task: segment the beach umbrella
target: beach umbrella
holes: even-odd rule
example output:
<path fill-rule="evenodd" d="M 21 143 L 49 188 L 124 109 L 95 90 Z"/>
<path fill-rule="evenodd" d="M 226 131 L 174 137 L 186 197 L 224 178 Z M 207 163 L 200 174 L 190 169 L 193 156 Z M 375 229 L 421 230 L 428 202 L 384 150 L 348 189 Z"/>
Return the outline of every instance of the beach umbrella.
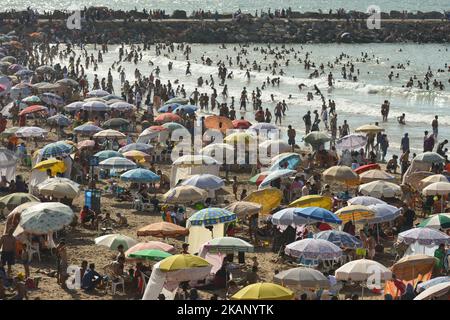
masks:
<path fill-rule="evenodd" d="M 279 284 L 284 286 L 315 289 L 319 288 L 326 289 L 330 287 L 330 283 L 328 278 L 321 272 L 317 270 L 310 268 L 299 267 L 297 268 L 293 268 L 288 270 L 282 271 L 275 275 L 273 279 L 274 283 Z"/>
<path fill-rule="evenodd" d="M 434 298 L 438 298 L 446 295 L 448 296 L 450 289 L 450 282 L 443 282 L 445 283 L 440 283 L 433 286 L 425 290 L 415 297 L 414 300 L 430 300 Z"/>
<path fill-rule="evenodd" d="M 347 202 L 348 204 L 353 205 L 360 205 L 367 206 L 381 204 L 386 204 L 386 202 L 376 198 L 368 196 L 358 196 L 347 200 Z"/>
<path fill-rule="evenodd" d="M 322 231 L 313 235 L 315 239 L 320 239 L 328 241 L 340 247 L 347 248 L 352 248 L 354 249 L 362 247 L 362 241 L 354 236 L 345 232 L 336 230 L 325 230 L 327 231 Z"/>
<path fill-rule="evenodd" d="M 294 293 L 290 290 L 282 286 L 272 283 L 255 283 L 247 286 L 240 290 L 235 294 L 231 298 L 231 300 L 292 300 L 294 297 Z"/>
<path fill-rule="evenodd" d="M 234 128 L 232 121 L 228 118 L 223 116 L 213 115 L 212 115 L 205 118 L 204 123 L 205 127 L 209 129 L 215 129 L 224 132 L 231 129 L 235 129 Z"/>
<path fill-rule="evenodd" d="M 74 188 L 75 188 L 79 189 L 81 185 L 67 178 L 61 177 L 52 177 L 54 178 L 49 178 L 43 181 L 37 185 L 37 187 L 41 187 L 45 186 L 49 184 L 59 184 L 57 183 L 65 184 L 69 184 Z"/>
<path fill-rule="evenodd" d="M 235 213 L 238 217 L 243 217 L 247 215 L 251 216 L 252 215 L 257 214 L 261 211 L 262 205 L 256 203 L 244 201 L 236 201 L 224 208 L 230 211 Z"/>
<path fill-rule="evenodd" d="M 115 102 L 111 104 L 110 103 L 110 108 L 114 110 L 117 110 L 122 112 L 125 111 L 132 110 L 136 107 L 135 106 L 131 104 L 124 101 L 117 101 L 119 102 Z"/>
<path fill-rule="evenodd" d="M 192 105 L 180 105 L 171 113 L 180 113 L 180 114 L 184 113 L 191 114 L 191 115 L 196 113 L 195 112 L 199 109 L 196 106 Z"/>
<path fill-rule="evenodd" d="M 200 257 L 188 254 L 179 254 L 177 255 L 173 255 L 165 259 L 160 263 L 159 267 L 161 271 L 165 272 L 169 272 L 186 269 L 200 267 L 205 267 L 210 265 L 206 260 Z"/>
<path fill-rule="evenodd" d="M 12 210 L 18 206 L 22 204 L 30 202 L 34 202 L 39 203 L 40 201 L 38 198 L 28 193 L 20 193 L 16 192 L 18 193 L 14 193 L 6 195 L 0 198 L 0 203 L 1 207 L 5 208 L 5 206 L 8 210 Z"/>
<path fill-rule="evenodd" d="M 166 113 L 171 112 L 177 109 L 180 105 L 176 103 L 171 103 L 173 104 L 166 104 L 162 106 L 162 107 L 157 110 L 159 114 L 160 113 Z"/>
<path fill-rule="evenodd" d="M 125 157 L 136 162 L 142 162 L 149 161 L 151 160 L 151 156 L 148 154 L 144 152 L 137 150 L 129 150 L 131 151 L 124 152 L 121 154 Z"/>
<path fill-rule="evenodd" d="M 117 156 L 109 158 L 104 160 L 99 163 L 99 166 L 104 169 L 120 170 L 124 170 L 135 169 L 137 166 L 134 162 L 130 160 L 125 158 L 121 155 L 122 156 Z"/>
<path fill-rule="evenodd" d="M 71 120 L 67 117 L 61 114 L 58 114 L 51 117 L 47 118 L 47 122 L 51 123 L 55 123 L 57 125 L 62 127 L 66 127 L 71 125 Z"/>
<path fill-rule="evenodd" d="M 102 127 L 106 129 L 115 128 L 120 128 L 125 127 L 130 125 L 130 123 L 128 120 L 121 118 L 113 118 L 108 120 L 103 123 Z"/>
<path fill-rule="evenodd" d="M 71 208 L 68 206 L 58 202 L 46 202 L 44 203 L 39 203 L 24 210 L 21 215 L 21 220 L 19 225 L 23 228 L 23 230 L 32 234 L 47 234 L 50 232 L 58 231 L 73 222 L 74 214 Z"/>
<path fill-rule="evenodd" d="M 437 277 L 424 282 L 418 284 L 417 286 L 418 292 L 421 292 L 438 284 L 450 282 L 450 276 L 440 276 L 442 277 Z"/>
<path fill-rule="evenodd" d="M 15 135 L 15 134 L 20 127 L 12 127 L 5 129 L 1 134 L 0 132 L 0 137 L 4 138 L 8 138 L 14 135 Z"/>
<path fill-rule="evenodd" d="M 417 242 L 421 245 L 428 246 L 433 244 L 435 245 L 446 244 L 450 243 L 450 237 L 444 233 L 440 231 L 431 228 L 425 227 L 420 228 L 415 228 L 402 232 L 398 234 L 398 240 L 405 243 L 409 245 L 413 243 Z"/>
<path fill-rule="evenodd" d="M 84 140 L 77 143 L 77 149 L 81 150 L 87 148 L 94 148 L 95 146 L 95 141 L 91 140 Z"/>
<path fill-rule="evenodd" d="M 428 255 L 422 254 L 415 254 L 406 256 L 401 259 L 394 264 L 391 269 L 398 279 L 402 279 L 404 281 L 408 281 L 415 280 L 420 275 L 425 275 L 432 270 L 436 262 L 436 258 Z"/>
<path fill-rule="evenodd" d="M 56 175 L 58 173 L 62 173 L 66 171 L 65 161 L 59 160 L 55 158 L 51 158 L 40 162 L 36 164 L 33 168 L 38 170 L 42 172 L 46 172 L 47 170 L 51 170 L 52 175 Z"/>
<path fill-rule="evenodd" d="M 286 208 L 281 210 L 280 210 L 273 214 L 271 220 L 272 224 L 276 225 L 280 225 L 287 226 L 292 225 L 294 226 L 307 224 L 308 220 L 306 218 L 302 217 L 295 213 L 299 210 L 296 208 Z"/>
<path fill-rule="evenodd" d="M 25 68 L 20 70 L 19 70 L 14 73 L 15 76 L 22 77 L 28 77 L 34 74 L 34 71 L 33 71 Z"/>
<path fill-rule="evenodd" d="M 252 125 L 248 128 L 247 132 L 252 133 L 258 133 L 261 131 L 277 131 L 278 133 L 279 129 L 278 126 L 274 124 L 264 122 L 260 122 Z"/>
<path fill-rule="evenodd" d="M 421 227 L 424 227 L 436 229 L 450 229 L 450 213 L 441 213 L 439 214 L 435 214 L 424 220 L 417 226 Z"/>
<path fill-rule="evenodd" d="M 252 124 L 247 120 L 243 119 L 237 119 L 232 121 L 233 125 L 234 128 L 237 129 L 244 129 L 244 130 L 249 128 Z"/>
<path fill-rule="evenodd" d="M 53 180 L 42 185 L 38 185 L 38 190 L 40 194 L 47 196 L 51 196 L 54 198 L 59 199 L 66 198 L 73 199 L 77 197 L 80 191 L 78 187 L 71 183 L 63 182 L 57 180 Z"/>
<path fill-rule="evenodd" d="M 386 204 L 376 204 L 367 206 L 367 207 L 375 212 L 375 216 L 373 218 L 369 218 L 367 222 L 367 223 L 371 224 L 375 224 L 387 222 L 392 221 L 399 217 L 401 214 L 402 209 L 385 203 Z"/>
<path fill-rule="evenodd" d="M 24 68 L 22 65 L 17 64 L 13 64 L 9 66 L 7 70 L 8 73 L 12 74 L 19 71 L 20 70 Z"/>
<path fill-rule="evenodd" d="M 3 147 L 0 147 L 0 169 L 9 167 L 14 166 L 17 164 L 18 158 L 14 153 L 7 149 Z"/>
<path fill-rule="evenodd" d="M 90 97 L 103 97 L 109 95 L 110 93 L 104 90 L 100 89 L 95 89 L 97 90 L 92 90 L 87 93 L 87 96 Z"/>
<path fill-rule="evenodd" d="M 42 155 L 43 157 L 47 158 L 61 156 L 66 156 L 74 152 L 74 146 L 70 144 L 60 141 L 52 143 L 51 143 L 45 146 L 41 149 Z"/>
<path fill-rule="evenodd" d="M 448 183 L 449 181 L 447 177 L 441 174 L 436 174 L 427 177 L 421 180 L 420 186 L 423 188 L 428 186 L 433 183 L 438 182 L 446 182 Z"/>
<path fill-rule="evenodd" d="M 211 174 L 198 174 L 190 177 L 183 181 L 182 181 L 181 185 L 188 185 L 197 187 L 201 189 L 210 190 L 216 190 L 221 188 L 225 185 L 223 179 Z"/>
<path fill-rule="evenodd" d="M 157 250 L 170 253 L 174 253 L 176 251 L 174 246 L 171 245 L 163 242 L 157 241 L 149 241 L 147 242 L 141 242 L 129 248 L 125 253 L 126 258 L 130 258 L 130 254 L 135 253 L 142 250 Z"/>
<path fill-rule="evenodd" d="M 129 254 L 130 258 L 146 260 L 155 261 L 160 261 L 168 257 L 172 256 L 173 255 L 164 251 L 151 249 L 144 249 L 146 250 L 142 250 Z"/>
<path fill-rule="evenodd" d="M 440 196 L 446 195 L 450 193 L 450 182 L 435 182 L 430 184 L 422 190 L 422 194 L 426 196 L 427 196 L 442 195 Z"/>
<path fill-rule="evenodd" d="M 179 104 L 184 105 L 189 103 L 189 99 L 180 97 L 177 97 L 167 100 L 164 105 L 174 104 Z"/>
<path fill-rule="evenodd" d="M 142 143 L 132 143 L 123 147 L 118 150 L 121 154 L 122 153 L 134 150 L 140 151 L 148 154 L 152 151 L 153 147 L 153 146 L 148 144 Z"/>
<path fill-rule="evenodd" d="M 171 113 L 165 113 L 158 115 L 154 120 L 154 122 L 166 123 L 171 122 L 179 122 L 181 121 L 181 117 L 179 115 Z"/>
<path fill-rule="evenodd" d="M 413 299 L 416 300 L 431 300 L 436 298 L 440 298 L 445 296 L 446 297 L 438 300 L 448 300 L 450 291 L 450 282 L 443 282 L 438 284 L 437 284 L 430 287 L 423 291 Z"/>
<path fill-rule="evenodd" d="M 43 137 L 48 134 L 47 130 L 43 129 L 39 127 L 29 126 L 24 126 L 26 127 L 21 127 L 16 131 L 15 135 L 18 137 L 22 138 L 39 137 Z"/>
<path fill-rule="evenodd" d="M 295 170 L 297 167 L 302 161 L 300 155 L 296 153 L 281 153 L 281 154 L 274 156 L 271 160 L 271 166 L 268 171 L 271 171 L 276 170 L 280 168 L 287 169 Z M 286 166 L 287 163 L 287 168 Z"/>
<path fill-rule="evenodd" d="M 266 176 L 259 186 L 259 188 L 268 186 L 275 180 L 289 177 L 297 173 L 297 171 L 296 170 L 284 169 L 279 169 L 277 170 L 272 172 Z"/>
<path fill-rule="evenodd" d="M 86 123 L 84 124 L 79 126 L 75 128 L 74 127 L 74 132 L 78 134 L 90 135 L 103 131 L 103 129 L 90 123 Z"/>
<path fill-rule="evenodd" d="M 371 170 L 363 173 L 359 176 L 361 182 L 364 183 L 381 180 L 390 181 L 395 179 L 395 177 L 381 170 Z"/>
<path fill-rule="evenodd" d="M 127 250 L 137 244 L 138 242 L 134 239 L 130 237 L 124 235 L 118 234 L 107 234 L 109 235 L 105 235 L 95 238 L 95 244 L 101 246 L 107 247 L 111 250 L 117 250 L 118 246 L 121 245 L 124 247 L 124 250 Z"/>
<path fill-rule="evenodd" d="M 251 244 L 241 239 L 233 237 L 218 237 L 220 238 L 215 238 L 207 242 L 204 246 L 210 252 L 216 253 L 217 252 L 223 253 L 246 252 L 254 252 L 254 246 Z"/>
<path fill-rule="evenodd" d="M 54 73 L 55 71 L 55 70 L 52 66 L 46 65 L 42 65 L 35 69 L 36 72 L 41 73 Z"/>
<path fill-rule="evenodd" d="M 214 154 L 216 156 L 221 153 L 222 153 L 223 156 L 228 155 L 226 154 L 234 155 L 235 150 L 233 146 L 229 144 L 223 143 L 212 143 L 200 149 L 199 154 L 210 156 Z"/>
<path fill-rule="evenodd" d="M 7 230 L 14 230 L 18 232 L 16 233 L 15 231 L 13 235 L 16 237 L 18 233 L 23 233 L 23 229 L 19 226 L 18 228 L 22 212 L 26 209 L 39 203 L 40 203 L 40 201 L 36 202 L 32 201 L 34 202 L 26 202 L 17 206 L 7 215 L 6 222 L 4 230 L 4 234 Z M 7 212 L 3 212 L 4 214 Z M 20 229 L 19 231 L 16 229 Z"/>
<path fill-rule="evenodd" d="M 334 182 L 339 182 L 343 183 L 347 185 L 353 185 L 358 183 L 358 175 L 354 172 L 352 171 L 350 167 L 344 166 L 333 166 L 323 171 L 322 176 L 325 181 Z"/>
<path fill-rule="evenodd" d="M 69 112 L 73 112 L 76 111 L 81 110 L 83 105 L 86 102 L 79 101 L 75 101 L 77 102 L 73 102 L 65 106 L 64 109 L 65 110 Z"/>
<path fill-rule="evenodd" d="M 291 207 L 295 207 L 299 208 L 308 207 L 318 207 L 323 208 L 329 210 L 331 210 L 333 206 L 333 201 L 331 197 L 316 195 L 309 195 L 307 196 L 303 196 L 296 200 L 292 202 L 287 206 Z"/>
<path fill-rule="evenodd" d="M 95 136 L 92 137 L 97 138 L 125 138 L 126 136 L 126 135 L 118 131 L 110 129 L 105 129 L 107 130 L 103 130 L 93 135 Z"/>
<path fill-rule="evenodd" d="M 285 252 L 286 254 L 295 258 L 299 258 L 319 260 L 334 260 L 339 259 L 342 255 L 342 251 L 339 247 L 332 243 L 326 240 L 318 239 L 313 239 L 309 238 L 307 239 L 299 240 L 289 244 L 285 248 Z"/>
<path fill-rule="evenodd" d="M 304 207 L 302 208 L 296 208 L 295 214 L 307 221 L 306 223 L 324 222 L 326 223 L 341 224 L 342 222 L 337 216 L 337 215 L 326 209 L 318 207 Z"/>
<path fill-rule="evenodd" d="M 188 131 L 187 128 L 182 125 L 182 124 L 174 122 L 167 122 L 161 125 L 161 127 L 162 127 L 172 132 L 176 130 L 184 130 Z M 149 128 L 151 128 L 160 127 L 158 126 L 153 126 Z"/>
<path fill-rule="evenodd" d="M 372 260 L 366 259 L 361 259 L 357 260 L 354 260 L 347 263 L 342 266 L 335 271 L 336 280 L 341 281 L 367 281 L 371 277 L 375 276 L 380 280 L 391 280 L 392 276 L 392 272 L 387 268 L 378 262 Z"/>
<path fill-rule="evenodd" d="M 243 199 L 243 201 L 253 202 L 261 205 L 262 207 L 260 213 L 264 215 L 265 214 L 270 214 L 271 211 L 279 206 L 281 202 L 283 195 L 279 189 L 275 188 L 267 188 L 251 192 L 248 196 Z"/>
<path fill-rule="evenodd" d="M 40 96 L 40 97 L 43 102 L 49 105 L 58 106 L 63 106 L 64 104 L 64 99 L 60 96 L 56 94 L 48 92 L 44 93 Z"/>
<path fill-rule="evenodd" d="M 292 149 L 290 145 L 286 142 L 281 140 L 267 140 L 259 144 L 259 148 L 265 150 L 269 151 L 270 149 L 270 153 L 278 153 L 278 152 L 282 153 L 290 151 Z"/>
<path fill-rule="evenodd" d="M 108 95 L 102 97 L 102 99 L 106 101 L 117 100 L 124 101 L 123 97 L 116 95 L 112 94 L 108 94 Z"/>
<path fill-rule="evenodd" d="M 82 108 L 84 110 L 92 112 L 94 111 L 97 112 L 106 111 L 110 110 L 110 107 L 104 102 L 96 100 L 97 101 L 90 101 L 83 103 Z"/>
<path fill-rule="evenodd" d="M 75 88 L 79 86 L 79 84 L 76 80 L 69 78 L 65 78 L 57 81 L 55 83 L 64 85 L 73 87 Z"/>
<path fill-rule="evenodd" d="M 370 124 L 367 125 L 365 125 L 358 127 L 355 131 L 355 132 L 359 132 L 376 134 L 376 133 L 385 131 L 386 130 L 378 126 Z"/>
<path fill-rule="evenodd" d="M 208 226 L 216 224 L 223 223 L 231 222 L 236 220 L 236 214 L 225 209 L 221 208 L 209 207 L 196 212 L 192 216 L 188 218 L 188 222 L 192 225 L 199 226 Z"/>
<path fill-rule="evenodd" d="M 164 200 L 169 203 L 176 203 L 181 204 L 186 203 L 186 204 L 190 203 L 194 203 L 200 201 L 205 201 L 208 196 L 208 192 L 202 189 L 188 185 L 183 186 L 178 186 L 171 189 L 162 196 Z"/>
<path fill-rule="evenodd" d="M 155 182 L 160 180 L 160 177 L 151 171 L 146 169 L 138 168 L 136 169 L 132 169 L 124 173 L 120 176 L 120 179 L 124 181 L 142 183 L 148 183 Z"/>
<path fill-rule="evenodd" d="M 170 237 L 176 238 L 182 236 L 186 236 L 189 234 L 189 230 L 185 228 L 172 223 L 167 222 L 163 221 L 164 222 L 153 223 L 139 229 L 138 228 L 137 235 L 140 236 L 146 236 L 159 237 L 163 238 Z"/>
<path fill-rule="evenodd" d="M 120 152 L 112 150 L 105 150 L 97 152 L 94 156 L 97 157 L 98 157 L 100 162 L 105 160 L 111 158 L 115 157 L 124 158 L 124 157 Z"/>
<path fill-rule="evenodd" d="M 357 167 L 359 168 L 354 169 L 353 171 L 359 175 L 361 175 L 361 174 L 371 170 L 381 170 L 381 168 L 379 164 L 366 164 L 368 165 L 364 165 Z"/>
<path fill-rule="evenodd" d="M 326 132 L 314 131 L 309 133 L 304 137 L 304 141 L 314 147 L 316 147 L 327 142 L 331 141 L 331 137 Z"/>
<path fill-rule="evenodd" d="M 383 197 L 388 198 L 399 196 L 401 196 L 402 192 L 401 188 L 397 185 L 393 183 L 384 181 L 375 181 L 360 185 L 358 189 L 360 193 L 366 196 L 370 196 L 379 198 Z"/>
<path fill-rule="evenodd" d="M 270 171 L 264 171 L 259 173 L 258 173 L 249 179 L 249 182 L 252 184 L 256 184 L 258 187 L 264 179 L 272 172 Z"/>
<path fill-rule="evenodd" d="M 85 103 L 95 101 L 101 102 L 107 104 L 108 106 L 109 108 L 109 106 L 103 98 L 99 97 L 87 97 L 89 98 L 85 98 L 84 101 Z"/>
<path fill-rule="evenodd" d="M 244 143 L 246 144 L 256 142 L 256 138 L 252 135 L 246 132 L 235 132 L 226 136 L 223 140 L 223 142 L 230 144 L 240 143 Z"/>
<path fill-rule="evenodd" d="M 416 161 L 428 163 L 445 163 L 445 158 L 435 152 L 425 152 L 417 155 L 413 160 L 414 161 Z"/>
<path fill-rule="evenodd" d="M 37 104 L 41 103 L 41 99 L 37 96 L 35 95 L 30 96 L 26 97 L 21 100 L 23 103 L 32 104 Z"/>
<path fill-rule="evenodd" d="M 358 205 L 349 205 L 338 210 L 335 214 L 345 223 L 349 221 L 353 221 L 354 223 L 359 222 L 364 222 L 375 217 L 375 211 L 366 206 Z"/>
<path fill-rule="evenodd" d="M 183 155 L 175 160 L 174 162 L 173 160 L 173 165 L 180 166 L 185 166 L 190 167 L 194 165 L 215 165 L 220 164 L 213 158 L 208 156 L 202 155 Z"/>

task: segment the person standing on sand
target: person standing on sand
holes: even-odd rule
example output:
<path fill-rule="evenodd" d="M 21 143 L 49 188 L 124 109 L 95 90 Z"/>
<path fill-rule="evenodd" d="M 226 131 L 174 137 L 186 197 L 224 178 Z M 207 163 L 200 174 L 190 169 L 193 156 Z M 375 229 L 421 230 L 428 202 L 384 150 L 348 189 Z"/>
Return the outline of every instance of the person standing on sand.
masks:
<path fill-rule="evenodd" d="M 287 133 L 288 137 L 288 143 L 292 148 L 292 152 L 294 152 L 296 141 L 295 142 L 296 133 L 295 128 L 294 130 L 290 124 L 288 127 Z"/>
<path fill-rule="evenodd" d="M 3 235 L 0 239 L 1 257 L 1 264 L 3 268 L 6 264 L 7 266 L 7 273 L 10 275 L 12 272 L 12 267 L 15 263 L 16 243 L 16 239 L 13 235 L 13 230 L 9 229 L 7 233 Z"/>

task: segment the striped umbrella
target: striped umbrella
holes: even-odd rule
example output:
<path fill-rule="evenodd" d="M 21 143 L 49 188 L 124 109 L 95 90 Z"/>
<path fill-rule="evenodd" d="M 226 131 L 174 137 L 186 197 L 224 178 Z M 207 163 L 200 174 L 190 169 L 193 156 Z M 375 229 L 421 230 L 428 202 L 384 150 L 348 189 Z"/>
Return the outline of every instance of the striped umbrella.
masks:
<path fill-rule="evenodd" d="M 375 211 L 366 206 L 358 205 L 349 205 L 338 210 L 335 214 L 345 223 L 349 221 L 358 222 L 365 222 L 369 219 L 371 219 L 375 217 Z"/>
<path fill-rule="evenodd" d="M 99 132 L 103 130 L 103 129 L 90 123 L 86 123 L 84 124 L 79 126 L 75 128 L 74 127 L 74 132 L 78 134 L 91 135 Z"/>
<path fill-rule="evenodd" d="M 439 214 L 435 214 L 424 220 L 419 224 L 419 227 L 426 227 L 436 229 L 450 229 L 450 213 L 441 213 Z"/>
<path fill-rule="evenodd" d="M 120 152 L 112 150 L 104 150 L 96 153 L 94 156 L 98 157 L 100 162 L 105 160 L 111 158 L 115 157 L 124 158 L 124 157 Z"/>
<path fill-rule="evenodd" d="M 329 241 L 320 239 L 304 239 L 288 244 L 285 248 L 285 253 L 290 256 L 297 258 L 301 258 L 319 260 L 334 260 L 340 258 L 342 255 L 342 250 L 337 246 Z"/>
<path fill-rule="evenodd" d="M 362 241 L 351 235 L 345 232 L 336 230 L 325 230 L 327 231 L 322 231 L 313 235 L 315 239 L 320 239 L 328 241 L 340 247 L 349 248 L 354 248 L 354 249 L 362 247 Z"/>
<path fill-rule="evenodd" d="M 205 248 L 207 248 L 209 252 L 231 253 L 236 252 L 254 252 L 254 246 L 251 244 L 241 239 L 233 237 L 218 237 L 220 238 L 215 238 L 209 241 L 205 244 Z"/>
<path fill-rule="evenodd" d="M 63 106 L 64 104 L 64 99 L 58 95 L 53 93 L 45 92 L 47 93 L 43 93 L 40 97 L 42 101 L 49 105 L 58 106 Z"/>
<path fill-rule="evenodd" d="M 83 104 L 82 107 L 83 110 L 91 111 L 98 111 L 96 112 L 102 111 L 106 111 L 110 110 L 110 108 L 105 102 L 99 101 L 88 101 Z"/>
<path fill-rule="evenodd" d="M 217 208 L 211 207 L 213 208 L 206 208 L 199 211 L 192 215 L 187 221 L 192 225 L 203 225 L 207 226 L 222 223 L 230 222 L 236 220 L 236 214 L 225 209 L 221 208 Z"/>
<path fill-rule="evenodd" d="M 43 157 L 47 158 L 61 156 L 66 156 L 70 154 L 74 151 L 74 149 L 73 145 L 63 142 L 59 141 L 57 142 L 48 144 L 41 150 L 42 154 Z"/>
<path fill-rule="evenodd" d="M 296 208 L 295 214 L 302 218 L 306 219 L 308 223 L 315 222 L 323 222 L 337 224 L 341 224 L 342 222 L 340 218 L 338 217 L 332 212 L 326 209 L 318 207 L 306 207 L 302 208 Z"/>
<path fill-rule="evenodd" d="M 120 170 L 124 170 L 133 169 L 137 167 L 137 165 L 132 161 L 128 159 L 121 157 L 114 157 L 101 161 L 99 164 L 100 167 L 104 169 Z"/>

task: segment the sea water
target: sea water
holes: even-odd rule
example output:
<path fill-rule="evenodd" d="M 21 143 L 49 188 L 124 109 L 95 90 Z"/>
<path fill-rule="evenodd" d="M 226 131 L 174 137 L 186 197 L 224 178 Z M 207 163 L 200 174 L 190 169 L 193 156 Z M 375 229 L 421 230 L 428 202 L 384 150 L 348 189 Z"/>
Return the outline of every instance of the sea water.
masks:
<path fill-rule="evenodd" d="M 431 132 L 431 123 L 435 115 L 439 115 L 439 141 L 450 137 L 450 72 L 438 73 L 450 60 L 450 46 L 441 44 L 310 44 L 306 45 L 286 45 L 286 49 L 293 48 L 299 52 L 297 58 L 304 58 L 307 51 L 310 55 L 310 60 L 318 67 L 322 62 L 325 66 L 325 73 L 318 78 L 309 79 L 308 75 L 315 69 L 305 70 L 303 64 L 294 59 L 293 53 L 285 56 L 289 60 L 289 66 L 281 66 L 286 74 L 280 77 L 280 86 L 268 86 L 262 93 L 263 108 L 269 108 L 273 115 L 276 102 L 285 100 L 289 108 L 281 125 L 284 129 L 290 124 L 297 129 L 299 141 L 304 132 L 304 124 L 302 118 L 307 111 L 320 110 L 322 103 L 320 97 L 316 96 L 313 101 L 307 101 L 306 94 L 316 84 L 325 96 L 326 102 L 330 99 L 335 100 L 339 127 L 346 118 L 352 131 L 361 125 L 378 122 L 386 131 L 390 143 L 389 154 L 400 154 L 400 139 L 405 133 L 409 133 L 412 152 L 422 152 L 424 130 Z M 243 57 L 262 65 L 262 72 L 250 71 L 251 77 L 249 82 L 245 76 L 246 69 L 240 70 L 236 64 L 234 47 L 239 51 L 239 45 L 227 44 L 225 49 L 221 49 L 219 45 L 191 44 L 192 50 L 190 57 L 192 75 L 185 76 L 187 62 L 180 51 L 176 51 L 168 56 L 155 55 L 155 45 L 148 51 L 143 52 L 143 59 L 137 64 L 130 62 L 120 62 L 126 72 L 126 79 L 133 83 L 135 68 L 139 69 L 143 75 L 148 76 L 158 65 L 161 70 L 160 78 L 164 84 L 169 79 L 173 85 L 175 80 L 184 85 L 188 95 L 197 87 L 197 79 L 201 76 L 207 81 L 213 74 L 219 102 L 231 103 L 231 96 L 235 96 L 235 107 L 238 119 L 243 114 L 249 121 L 254 121 L 253 109 L 250 102 L 247 106 L 247 112 L 239 112 L 239 99 L 242 88 L 246 87 L 251 101 L 251 92 L 257 87 L 261 88 L 263 82 L 267 77 L 274 78 L 270 71 L 264 71 L 265 67 L 274 61 L 274 56 L 262 54 L 252 49 L 261 46 L 268 48 L 265 44 L 253 44 L 246 48 L 249 54 Z M 437 80 L 444 82 L 445 90 L 441 91 L 431 86 L 429 91 L 402 87 L 414 75 L 423 82 L 423 78 L 429 67 Z M 343 79 L 341 72 L 342 64 L 336 64 L 333 70 L 327 67 L 327 62 L 333 62 L 342 53 L 349 55 L 342 62 L 352 61 L 360 73 L 357 82 Z M 109 52 L 103 55 L 104 62 L 95 73 L 91 68 L 86 70 L 91 86 L 94 74 L 98 74 L 99 79 L 107 76 L 108 69 L 114 61 L 118 61 L 118 46 L 110 46 Z M 224 99 L 221 93 L 223 89 L 219 84 L 217 62 L 226 60 L 227 55 L 233 57 L 233 66 L 226 65 L 228 72 L 233 71 L 234 78 L 226 81 L 229 93 L 228 99 Z M 385 99 L 391 102 L 388 122 L 381 123 L 381 105 Z M 120 94 L 120 78 L 117 69 L 112 71 L 116 94 Z M 333 74 L 336 82 L 332 88 L 328 87 L 327 76 L 330 70 Z M 396 117 L 406 113 L 406 125 L 398 124 Z M 210 67 L 202 63 L 201 56 L 208 57 L 214 62 Z M 198 91 L 212 94 L 212 89 L 204 84 Z M 392 70 L 395 74 L 399 73 L 399 78 L 389 81 L 387 76 Z M 362 53 L 368 53 L 368 60 L 364 62 L 355 62 L 362 59 Z M 302 83 L 309 86 L 300 91 L 297 86 Z M 169 62 L 173 62 L 173 70 L 169 72 L 167 66 Z M 88 53 L 94 52 L 93 45 L 87 45 Z M 406 69 L 397 69 L 397 64 L 403 64 Z M 275 98 L 275 102 L 271 102 L 271 93 Z M 322 122 L 319 129 L 325 129 Z M 283 65 L 285 60 L 279 60 Z M 153 61 L 153 67 L 148 62 Z"/>
<path fill-rule="evenodd" d="M 81 0 L 77 1 L 67 0 L 35 0 L 31 1 L 19 0 L 4 0 L 0 10 L 20 10 L 29 7 L 43 11 L 64 10 L 75 5 L 81 7 L 88 6 L 106 6 L 112 9 L 119 10 L 148 9 L 161 9 L 166 10 L 166 13 L 170 13 L 177 9 L 184 10 L 190 13 L 194 10 L 200 9 L 230 13 L 240 9 L 244 12 L 254 13 L 256 9 L 267 11 L 270 7 L 272 11 L 277 8 L 286 8 L 290 7 L 295 11 L 305 12 L 322 10 L 327 13 L 329 9 L 337 10 L 335 9 L 344 8 L 350 10 L 366 11 L 369 6 L 374 5 L 378 6 L 383 12 L 388 12 L 392 10 L 406 10 L 411 12 L 420 11 L 437 11 L 450 10 L 450 5 L 448 0 L 428 0 L 424 1 L 414 0 L 403 0 L 399 1 L 383 0 L 317 0 L 313 1 L 301 0 L 188 0 L 116 0 L 112 1 L 98 0 Z"/>

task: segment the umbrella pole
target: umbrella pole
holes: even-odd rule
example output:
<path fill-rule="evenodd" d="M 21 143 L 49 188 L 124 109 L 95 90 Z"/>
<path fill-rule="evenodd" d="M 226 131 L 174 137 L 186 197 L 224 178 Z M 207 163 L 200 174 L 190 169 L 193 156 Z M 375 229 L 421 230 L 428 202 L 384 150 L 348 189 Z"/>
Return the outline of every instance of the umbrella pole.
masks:
<path fill-rule="evenodd" d="M 364 296 L 364 285 L 360 286 L 362 287 L 361 300 Z"/>

